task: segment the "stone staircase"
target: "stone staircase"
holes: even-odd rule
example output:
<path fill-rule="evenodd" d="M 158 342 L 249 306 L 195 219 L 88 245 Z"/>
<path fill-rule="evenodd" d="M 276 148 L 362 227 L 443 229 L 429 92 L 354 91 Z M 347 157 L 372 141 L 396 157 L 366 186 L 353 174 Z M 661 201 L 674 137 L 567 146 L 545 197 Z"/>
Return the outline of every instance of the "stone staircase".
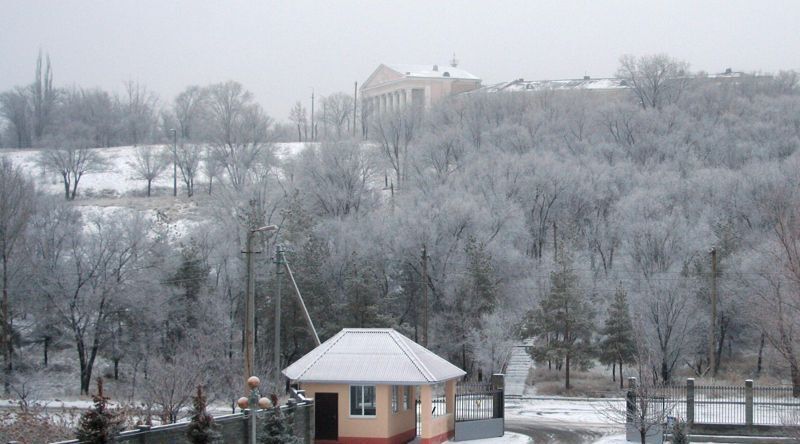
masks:
<path fill-rule="evenodd" d="M 505 390 L 504 395 L 507 397 L 520 397 L 524 395 L 529 370 L 533 364 L 532 360 L 525 347 L 532 345 L 532 340 L 528 339 L 514 346 L 506 368 L 505 377 Z"/>

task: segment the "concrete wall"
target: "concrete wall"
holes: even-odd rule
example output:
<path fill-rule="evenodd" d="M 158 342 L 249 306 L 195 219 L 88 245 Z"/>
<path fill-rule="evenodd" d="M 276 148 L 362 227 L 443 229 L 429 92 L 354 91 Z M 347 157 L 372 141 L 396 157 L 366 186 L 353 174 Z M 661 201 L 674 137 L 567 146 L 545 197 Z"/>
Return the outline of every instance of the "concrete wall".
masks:
<path fill-rule="evenodd" d="M 143 427 L 138 430 L 122 432 L 117 438 L 117 443 L 158 444 L 188 444 L 189 442 L 186 438 L 187 423 L 151 427 Z M 244 444 L 248 442 L 248 426 L 249 416 L 239 413 L 214 418 L 219 427 L 223 442 L 233 444 Z M 295 435 L 303 439 L 306 444 L 311 444 L 313 440 L 313 430 L 314 406 L 312 402 L 291 407 L 283 406 L 282 409 L 285 415 L 290 415 Z M 257 420 L 260 422 L 264 420 L 273 413 L 269 410 L 258 412 Z M 77 440 L 61 441 L 56 444 L 80 444 Z"/>

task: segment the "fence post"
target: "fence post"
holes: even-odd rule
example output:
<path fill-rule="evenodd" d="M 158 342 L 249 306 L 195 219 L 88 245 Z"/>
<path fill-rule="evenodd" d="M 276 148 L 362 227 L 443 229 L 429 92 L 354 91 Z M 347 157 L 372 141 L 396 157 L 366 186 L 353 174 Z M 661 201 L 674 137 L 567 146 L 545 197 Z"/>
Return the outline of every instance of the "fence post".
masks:
<path fill-rule="evenodd" d="M 686 385 L 686 414 L 687 416 L 686 421 L 689 427 L 691 427 L 694 425 L 695 415 L 694 416 L 695 397 L 694 378 L 688 378 Z"/>
<path fill-rule="evenodd" d="M 500 373 L 491 375 L 491 381 L 493 389 L 496 391 L 494 396 L 493 407 L 493 418 L 504 418 L 504 374 Z"/>
<path fill-rule="evenodd" d="M 748 427 L 752 427 L 754 422 L 754 410 L 753 395 L 754 391 L 753 386 L 753 380 L 749 379 L 745 381 L 745 410 L 746 424 Z"/>

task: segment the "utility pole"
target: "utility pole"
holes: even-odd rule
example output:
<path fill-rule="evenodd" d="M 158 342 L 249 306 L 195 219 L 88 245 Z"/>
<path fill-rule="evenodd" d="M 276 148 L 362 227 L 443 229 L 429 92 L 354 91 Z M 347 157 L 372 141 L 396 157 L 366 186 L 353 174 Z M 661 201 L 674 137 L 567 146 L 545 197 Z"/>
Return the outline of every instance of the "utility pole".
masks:
<path fill-rule="evenodd" d="M 710 252 L 711 256 L 711 320 L 709 328 L 708 360 L 709 364 L 709 369 L 712 372 L 712 376 L 716 376 L 717 369 L 717 365 L 715 353 L 717 313 L 717 294 L 716 277 L 717 261 L 716 250 L 713 246 Z"/>
<path fill-rule="evenodd" d="M 314 90 L 312 87 L 311 102 L 311 116 L 312 142 L 315 141 L 316 133 L 316 124 L 314 119 L 315 107 L 315 99 Z"/>
<path fill-rule="evenodd" d="M 427 348 L 428 342 L 428 302 L 428 285 L 427 262 L 427 252 L 426 247 L 423 243 L 422 252 L 422 268 L 423 302 L 423 323 L 422 346 Z"/>
<path fill-rule="evenodd" d="M 281 380 L 280 374 L 281 368 L 280 369 L 281 333 L 281 267 L 283 264 L 283 249 L 281 245 L 276 245 L 276 252 L 275 260 L 276 268 L 276 284 L 275 307 L 275 320 L 274 324 L 275 328 L 274 337 L 274 366 L 276 374 L 276 390 L 280 390 Z"/>
<path fill-rule="evenodd" d="M 278 229 L 275 225 L 271 225 L 248 230 L 246 244 L 246 271 L 247 279 L 246 294 L 245 317 L 245 335 L 244 366 L 245 394 L 249 393 L 250 388 L 247 382 L 250 377 L 254 375 L 254 352 L 255 332 L 254 328 L 255 324 L 255 297 L 254 293 L 255 279 L 253 260 L 253 253 L 260 253 L 254 251 L 254 241 L 256 233 L 261 232 L 274 231 Z"/>
<path fill-rule="evenodd" d="M 352 132 L 354 138 L 356 135 L 356 124 L 357 120 L 356 118 L 357 112 L 358 90 L 358 81 L 354 82 L 354 91 L 353 114 L 353 127 Z"/>

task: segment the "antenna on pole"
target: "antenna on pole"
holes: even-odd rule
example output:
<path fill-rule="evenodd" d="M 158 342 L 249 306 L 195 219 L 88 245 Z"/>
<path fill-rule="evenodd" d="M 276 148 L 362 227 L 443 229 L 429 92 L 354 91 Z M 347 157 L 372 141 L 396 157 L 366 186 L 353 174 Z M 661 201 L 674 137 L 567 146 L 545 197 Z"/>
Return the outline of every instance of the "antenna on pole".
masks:
<path fill-rule="evenodd" d="M 453 57 L 450 62 L 450 66 L 454 68 L 458 67 L 459 61 L 456 57 L 455 53 L 453 53 Z"/>

